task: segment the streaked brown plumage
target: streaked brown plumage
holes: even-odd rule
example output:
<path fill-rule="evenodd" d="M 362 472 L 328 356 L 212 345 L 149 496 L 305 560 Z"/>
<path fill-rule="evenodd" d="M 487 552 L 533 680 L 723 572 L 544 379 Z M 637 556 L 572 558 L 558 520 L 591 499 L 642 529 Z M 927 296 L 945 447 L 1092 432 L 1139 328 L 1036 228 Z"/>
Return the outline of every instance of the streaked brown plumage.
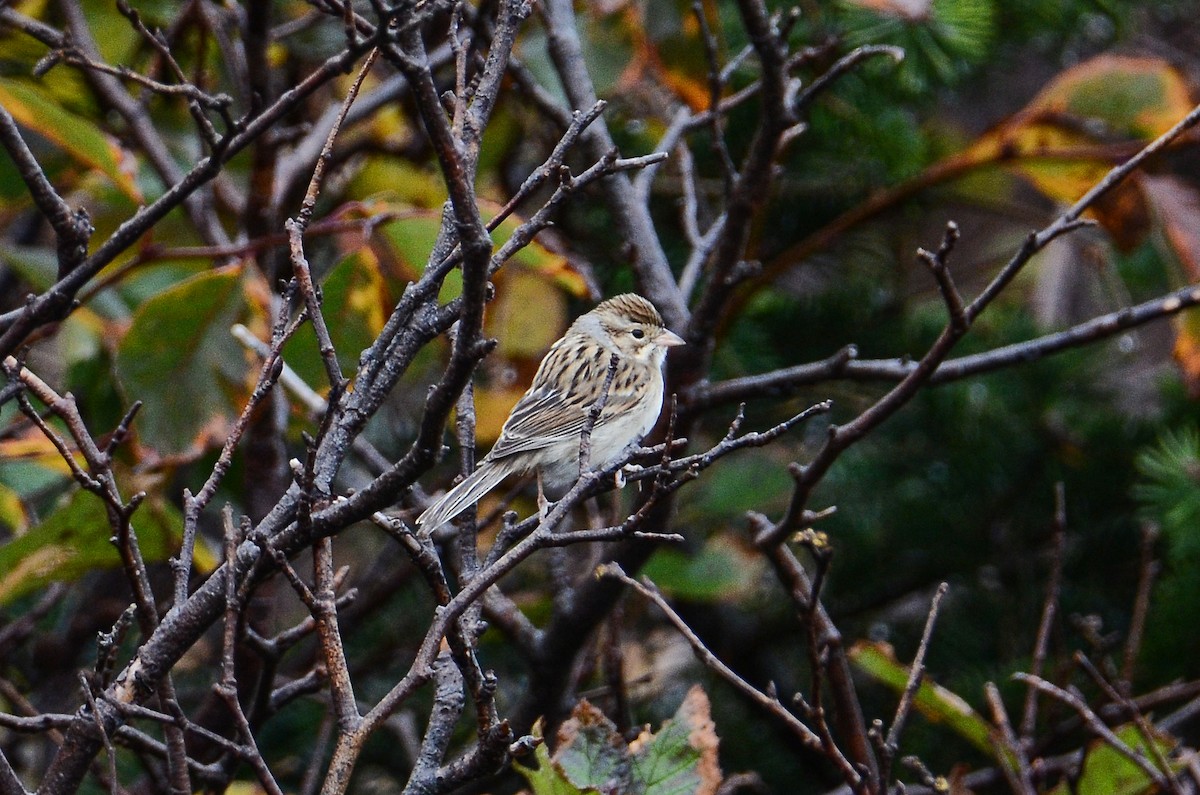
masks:
<path fill-rule="evenodd" d="M 684 344 L 682 339 L 665 328 L 658 312 L 650 302 L 636 294 L 625 294 L 609 299 L 576 320 L 544 357 L 530 387 L 511 412 L 495 445 L 473 473 L 431 505 L 417 520 L 418 528 L 426 534 L 455 517 L 509 475 L 539 470 L 544 486 L 553 493 L 566 489 L 579 477 L 579 443 L 588 412 L 601 396 L 613 352 L 619 357 L 607 400 L 592 430 L 590 467 L 602 467 L 651 430 L 661 410 L 664 388 L 662 367 L 668 347 Z"/>

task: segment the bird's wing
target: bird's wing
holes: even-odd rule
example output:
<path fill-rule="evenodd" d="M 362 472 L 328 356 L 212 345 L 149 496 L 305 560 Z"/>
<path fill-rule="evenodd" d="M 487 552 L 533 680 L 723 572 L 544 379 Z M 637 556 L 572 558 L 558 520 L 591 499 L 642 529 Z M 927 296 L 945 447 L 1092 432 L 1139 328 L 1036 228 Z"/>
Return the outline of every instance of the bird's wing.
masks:
<path fill-rule="evenodd" d="M 533 387 L 522 396 L 506 420 L 498 440 L 488 456 L 492 461 L 517 454 L 539 450 L 580 437 L 594 399 L 592 392 L 598 385 L 591 381 L 596 377 L 593 368 L 570 362 L 556 361 L 564 351 L 551 351 L 535 379 Z M 635 407 L 639 398 L 633 390 L 619 388 L 617 381 L 622 381 L 619 369 L 597 423 L 599 427 Z M 560 373 L 563 377 L 553 381 L 557 386 L 550 386 L 543 377 L 543 370 Z M 582 380 L 572 377 L 580 369 L 584 370 Z M 604 378 L 607 372 L 602 372 L 598 378 Z M 565 390 L 556 384 L 566 385 Z"/>

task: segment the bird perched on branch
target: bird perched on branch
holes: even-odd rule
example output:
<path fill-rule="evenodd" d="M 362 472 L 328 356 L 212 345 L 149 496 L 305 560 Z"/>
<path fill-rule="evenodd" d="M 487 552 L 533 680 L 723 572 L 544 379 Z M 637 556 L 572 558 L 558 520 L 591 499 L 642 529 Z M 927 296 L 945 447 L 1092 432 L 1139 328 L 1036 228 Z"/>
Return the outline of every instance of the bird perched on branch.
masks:
<path fill-rule="evenodd" d="M 661 411 L 664 395 L 663 365 L 668 348 L 684 344 L 682 338 L 665 328 L 661 315 L 647 299 L 634 294 L 622 294 L 605 301 L 577 319 L 542 359 L 531 386 L 512 409 L 493 448 L 472 473 L 431 505 L 416 521 L 420 532 L 426 536 L 468 508 L 509 475 L 538 470 L 539 486 L 553 493 L 566 490 L 580 476 L 580 442 L 590 412 L 608 388 L 606 399 L 591 431 L 589 467 L 598 468 L 612 461 L 629 445 L 640 440 L 653 427 Z"/>

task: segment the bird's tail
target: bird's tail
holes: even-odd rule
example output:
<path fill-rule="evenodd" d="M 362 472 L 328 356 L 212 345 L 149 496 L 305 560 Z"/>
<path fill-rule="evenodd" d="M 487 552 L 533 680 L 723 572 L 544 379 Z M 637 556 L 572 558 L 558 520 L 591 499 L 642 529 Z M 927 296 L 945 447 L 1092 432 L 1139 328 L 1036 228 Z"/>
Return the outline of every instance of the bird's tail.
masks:
<path fill-rule="evenodd" d="M 416 521 L 418 531 L 423 536 L 427 536 L 442 525 L 450 521 L 477 501 L 514 470 L 511 462 L 485 461 L 473 472 L 425 510 Z"/>

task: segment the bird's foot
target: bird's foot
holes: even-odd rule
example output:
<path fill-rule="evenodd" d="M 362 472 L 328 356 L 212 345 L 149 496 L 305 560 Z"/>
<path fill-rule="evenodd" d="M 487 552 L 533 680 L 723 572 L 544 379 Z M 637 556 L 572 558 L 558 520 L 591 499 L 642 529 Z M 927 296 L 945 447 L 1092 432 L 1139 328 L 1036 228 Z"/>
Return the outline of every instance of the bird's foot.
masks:
<path fill-rule="evenodd" d="M 539 523 L 544 525 L 550 512 L 557 502 L 547 499 L 540 491 L 537 502 L 538 508 Z"/>
<path fill-rule="evenodd" d="M 545 494 L 542 475 L 539 469 L 537 480 L 537 504 L 538 508 L 539 524 L 544 524 L 550 511 L 553 507 L 555 502 L 548 499 Z"/>
<path fill-rule="evenodd" d="M 625 465 L 614 473 L 614 481 L 617 489 L 623 489 L 626 484 L 628 475 L 633 475 L 641 472 L 644 468 L 639 465 L 630 463 Z"/>

